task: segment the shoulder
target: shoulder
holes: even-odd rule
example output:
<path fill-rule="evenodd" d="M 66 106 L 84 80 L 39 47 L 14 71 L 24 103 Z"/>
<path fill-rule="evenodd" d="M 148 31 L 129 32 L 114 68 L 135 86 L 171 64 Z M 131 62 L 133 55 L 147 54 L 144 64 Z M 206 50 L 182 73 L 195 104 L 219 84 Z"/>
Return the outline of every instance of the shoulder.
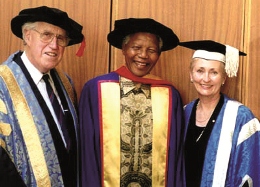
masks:
<path fill-rule="evenodd" d="M 109 81 L 118 82 L 119 80 L 119 75 L 117 73 L 113 72 L 110 73 L 101 75 L 100 75 L 93 78 L 89 80 L 85 83 L 83 87 L 83 91 L 85 90 L 92 89 L 90 90 L 97 89 L 99 83 L 102 82 L 111 82 Z"/>
<path fill-rule="evenodd" d="M 8 64 L 13 63 L 16 56 L 21 56 L 22 52 L 23 51 L 16 51 L 16 52 L 11 54 L 2 64 L 5 65 L 10 65 Z"/>
<path fill-rule="evenodd" d="M 185 105 L 184 104 L 184 109 L 187 110 L 193 107 L 197 99 L 194 100 L 189 103 Z"/>
<path fill-rule="evenodd" d="M 237 122 L 246 123 L 251 120 L 256 118 L 251 109 L 240 102 L 236 100 L 232 99 L 231 99 L 225 95 L 224 96 L 224 101 L 225 105 L 224 112 L 225 113 L 228 115 L 229 115 L 234 112 L 236 112 L 237 120 L 236 120 Z"/>
<path fill-rule="evenodd" d="M 104 81 L 117 80 L 115 81 L 119 80 L 119 75 L 117 74 L 118 73 L 112 72 L 111 73 L 100 75 L 93 78 L 89 80 L 84 84 L 86 85 L 91 84 L 95 84 L 100 81 Z"/>
<path fill-rule="evenodd" d="M 171 89 L 173 93 L 180 96 L 179 90 L 173 85 L 170 85 Z"/>

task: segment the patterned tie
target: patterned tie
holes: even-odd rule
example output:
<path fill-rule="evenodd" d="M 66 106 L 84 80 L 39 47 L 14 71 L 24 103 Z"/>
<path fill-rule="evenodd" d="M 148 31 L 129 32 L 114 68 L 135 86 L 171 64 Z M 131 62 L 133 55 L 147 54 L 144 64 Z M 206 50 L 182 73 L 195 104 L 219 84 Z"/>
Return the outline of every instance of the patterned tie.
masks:
<path fill-rule="evenodd" d="M 42 78 L 44 81 L 46 85 L 46 89 L 50 100 L 54 110 L 57 118 L 59 122 L 61 129 L 67 145 L 67 149 L 69 149 L 70 145 L 70 140 L 67 128 L 66 127 L 66 122 L 64 114 L 56 96 L 51 85 L 50 84 L 49 80 L 49 76 L 48 74 L 44 74 Z"/>

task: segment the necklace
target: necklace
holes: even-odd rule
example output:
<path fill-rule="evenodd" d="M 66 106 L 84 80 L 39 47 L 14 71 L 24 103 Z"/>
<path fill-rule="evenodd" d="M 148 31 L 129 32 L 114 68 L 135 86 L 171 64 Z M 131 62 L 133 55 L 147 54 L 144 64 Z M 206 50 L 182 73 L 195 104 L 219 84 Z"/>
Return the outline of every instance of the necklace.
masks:
<path fill-rule="evenodd" d="M 197 119 L 196 117 L 196 122 L 202 123 L 209 120 L 212 114 L 212 111 L 211 113 L 206 119 L 202 120 L 197 120 Z M 196 140 L 196 142 L 198 142 L 202 136 L 206 128 L 205 126 L 199 135 Z M 200 103 L 200 101 L 199 101 L 196 106 L 196 111 Z"/>
<path fill-rule="evenodd" d="M 196 118 L 196 121 L 201 123 L 207 121 L 210 117 L 211 115 L 204 120 L 197 120 Z"/>
<path fill-rule="evenodd" d="M 209 127 L 210 125 L 209 130 L 213 124 L 214 122 L 215 124 L 215 119 L 211 119 L 213 120 L 210 122 L 207 122 L 207 124 L 204 128 L 200 133 L 196 140 L 196 142 L 198 142 L 204 133 L 204 132 L 207 127 L 208 123 L 209 123 Z M 210 119 L 213 114 L 213 112 L 214 112 L 217 105 L 212 109 L 212 112 L 211 110 L 210 114 L 206 119 L 202 120 L 197 120 L 196 118 L 196 114 L 195 116 L 196 123 L 197 122 L 201 123 L 205 122 Z M 200 100 L 199 100 L 196 106 L 196 113 L 197 113 L 198 106 L 200 105 Z"/>
<path fill-rule="evenodd" d="M 202 123 L 209 120 L 214 110 L 213 109 L 210 113 L 210 115 L 204 119 L 202 120 L 198 120 L 196 117 L 196 122 Z M 200 102 L 199 100 L 196 106 L 196 110 L 197 110 L 200 103 Z"/>

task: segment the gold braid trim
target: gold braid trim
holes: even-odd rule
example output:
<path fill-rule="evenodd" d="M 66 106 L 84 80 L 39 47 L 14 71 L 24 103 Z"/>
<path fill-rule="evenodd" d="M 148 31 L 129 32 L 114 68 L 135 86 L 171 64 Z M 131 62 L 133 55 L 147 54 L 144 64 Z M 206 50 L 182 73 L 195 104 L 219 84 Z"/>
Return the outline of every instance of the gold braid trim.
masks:
<path fill-rule="evenodd" d="M 27 101 L 24 96 L 12 72 L 5 64 L 0 67 L 0 75 L 5 82 L 14 106 L 14 110 L 16 111 L 17 119 L 21 129 L 25 144 L 27 148 L 30 161 L 32 168 L 36 181 L 38 187 L 50 187 L 51 184 L 48 171 L 45 160 L 43 151 L 41 148 L 41 144 L 40 139 L 38 135 L 37 129 L 35 124 L 29 107 Z"/>
<path fill-rule="evenodd" d="M 0 126 L 0 134 L 3 134 L 5 136 L 9 136 L 12 130 L 10 124 L 6 123 L 2 123 L 1 121 Z"/>
<path fill-rule="evenodd" d="M 77 102 L 73 88 L 68 78 L 64 73 L 62 70 L 58 69 L 56 69 L 57 72 L 68 94 L 74 104 L 75 107 L 77 105 L 75 105 Z"/>
<path fill-rule="evenodd" d="M 6 145 L 4 141 L 1 139 L 0 140 L 0 147 L 1 147 L 5 149 L 6 149 Z"/>

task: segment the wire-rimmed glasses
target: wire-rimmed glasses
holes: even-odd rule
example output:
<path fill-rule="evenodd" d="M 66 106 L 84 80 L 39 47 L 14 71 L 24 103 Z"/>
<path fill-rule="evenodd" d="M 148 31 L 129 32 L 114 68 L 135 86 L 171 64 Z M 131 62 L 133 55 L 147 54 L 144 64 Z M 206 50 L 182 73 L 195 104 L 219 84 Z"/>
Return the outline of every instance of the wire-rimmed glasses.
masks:
<path fill-rule="evenodd" d="M 40 33 L 40 38 L 42 42 L 46 43 L 50 43 L 53 39 L 55 36 L 57 39 L 57 43 L 59 46 L 66 47 L 68 44 L 70 40 L 67 36 L 65 36 L 53 33 L 48 31 L 41 32 L 37 31 L 39 30 L 33 29 L 32 30 L 38 33 L 39 35 Z"/>

